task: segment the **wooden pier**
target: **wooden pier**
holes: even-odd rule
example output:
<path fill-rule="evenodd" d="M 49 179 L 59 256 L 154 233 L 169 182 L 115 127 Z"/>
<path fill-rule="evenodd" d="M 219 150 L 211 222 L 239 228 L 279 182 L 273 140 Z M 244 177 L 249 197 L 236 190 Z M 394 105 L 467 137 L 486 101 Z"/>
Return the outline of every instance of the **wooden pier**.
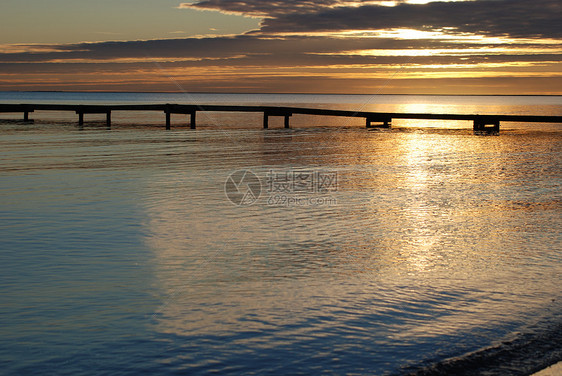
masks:
<path fill-rule="evenodd" d="M 117 111 L 155 111 L 164 113 L 166 129 L 171 129 L 171 114 L 177 114 L 190 115 L 190 129 L 196 129 L 196 112 L 252 112 L 263 113 L 263 128 L 269 128 L 269 116 L 284 116 L 284 128 L 290 128 L 290 117 L 295 114 L 360 118 L 364 118 L 368 128 L 380 127 L 389 129 L 393 119 L 458 120 L 473 121 L 473 129 L 475 133 L 499 133 L 500 127 L 500 122 L 528 122 L 551 123 L 562 123 L 562 116 L 495 115 L 463 114 L 396 113 L 369 112 L 359 111 L 320 109 L 289 107 L 257 106 L 225 105 L 185 105 L 181 104 L 119 105 L 82 105 L 60 104 L 0 104 L 0 113 L 23 113 L 23 121 L 31 121 L 28 114 L 38 111 L 62 111 L 73 112 L 78 115 L 78 125 L 84 125 L 84 114 L 105 114 L 107 127 L 111 127 L 111 113 Z"/>

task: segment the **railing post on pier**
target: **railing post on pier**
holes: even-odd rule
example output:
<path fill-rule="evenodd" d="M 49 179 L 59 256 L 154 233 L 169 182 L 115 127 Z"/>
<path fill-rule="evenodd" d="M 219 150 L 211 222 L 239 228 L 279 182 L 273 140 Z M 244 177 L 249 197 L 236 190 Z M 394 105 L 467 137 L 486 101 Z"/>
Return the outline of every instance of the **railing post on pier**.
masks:
<path fill-rule="evenodd" d="M 106 114 L 106 125 L 108 129 L 111 127 L 111 111 L 107 111 Z"/>
<path fill-rule="evenodd" d="M 263 126 L 264 129 L 267 129 L 268 127 L 268 120 L 269 116 L 267 112 L 268 111 L 264 111 Z"/>
<path fill-rule="evenodd" d="M 79 115 L 79 119 L 78 124 L 81 126 L 83 126 L 84 122 L 84 114 L 83 112 L 79 112 L 78 115 Z"/>

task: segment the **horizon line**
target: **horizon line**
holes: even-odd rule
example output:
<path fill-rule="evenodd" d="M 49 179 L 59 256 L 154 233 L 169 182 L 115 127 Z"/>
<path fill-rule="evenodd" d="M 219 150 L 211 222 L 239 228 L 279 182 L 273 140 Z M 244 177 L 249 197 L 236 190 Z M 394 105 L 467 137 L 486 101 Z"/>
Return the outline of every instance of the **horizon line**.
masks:
<path fill-rule="evenodd" d="M 222 94 L 251 95 L 255 94 L 264 95 L 324 95 L 336 96 L 338 95 L 357 96 L 363 96 L 367 95 L 372 96 L 502 96 L 509 97 L 540 96 L 549 97 L 562 96 L 562 94 L 443 94 L 421 93 L 406 93 L 402 94 L 398 93 L 315 93 L 285 92 L 230 92 L 194 91 L 190 92 L 172 91 L 119 91 L 97 90 L 84 90 L 86 91 L 75 90 L 0 90 L 0 93 L 105 93 L 109 94 L 113 93 L 120 94 Z"/>

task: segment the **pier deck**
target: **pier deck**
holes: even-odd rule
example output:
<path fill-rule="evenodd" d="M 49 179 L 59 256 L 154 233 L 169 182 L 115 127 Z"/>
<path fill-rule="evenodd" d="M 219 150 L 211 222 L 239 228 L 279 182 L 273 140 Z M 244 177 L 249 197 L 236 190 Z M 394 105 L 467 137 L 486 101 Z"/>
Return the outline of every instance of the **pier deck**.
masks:
<path fill-rule="evenodd" d="M 171 129 L 171 114 L 190 114 L 190 125 L 191 129 L 196 129 L 196 112 L 254 112 L 263 113 L 263 128 L 269 128 L 269 116 L 283 116 L 285 129 L 290 127 L 290 117 L 295 114 L 360 118 L 365 118 L 366 127 L 390 127 L 393 119 L 448 120 L 464 120 L 473 122 L 473 131 L 479 133 L 499 133 L 500 122 L 523 122 L 562 123 L 562 116 L 495 115 L 465 114 L 398 113 L 373 112 L 289 107 L 259 106 L 225 105 L 200 105 L 166 104 L 99 105 L 61 104 L 0 104 L 0 113 L 23 113 L 23 121 L 30 121 L 29 114 L 38 111 L 69 111 L 78 114 L 78 125 L 84 125 L 84 114 L 105 114 L 107 126 L 111 127 L 111 113 L 117 111 L 156 111 L 165 113 L 166 129 Z"/>

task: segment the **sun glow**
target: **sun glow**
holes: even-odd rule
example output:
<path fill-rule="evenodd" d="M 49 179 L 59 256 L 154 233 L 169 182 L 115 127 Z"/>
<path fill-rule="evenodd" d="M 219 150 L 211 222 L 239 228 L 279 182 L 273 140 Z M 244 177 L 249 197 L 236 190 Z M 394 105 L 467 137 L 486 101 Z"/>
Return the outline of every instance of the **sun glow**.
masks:
<path fill-rule="evenodd" d="M 522 47 L 518 48 L 514 47 L 486 47 L 460 48 L 456 49 L 452 48 L 434 49 L 429 48 L 419 49 L 376 49 L 358 50 L 344 51 L 336 53 L 312 53 L 315 55 L 335 55 L 339 56 L 343 55 L 350 56 L 463 56 L 486 55 L 493 55 L 504 54 L 515 55 L 538 54 L 557 54 L 562 53 L 562 48 L 557 46 L 552 48 Z"/>

